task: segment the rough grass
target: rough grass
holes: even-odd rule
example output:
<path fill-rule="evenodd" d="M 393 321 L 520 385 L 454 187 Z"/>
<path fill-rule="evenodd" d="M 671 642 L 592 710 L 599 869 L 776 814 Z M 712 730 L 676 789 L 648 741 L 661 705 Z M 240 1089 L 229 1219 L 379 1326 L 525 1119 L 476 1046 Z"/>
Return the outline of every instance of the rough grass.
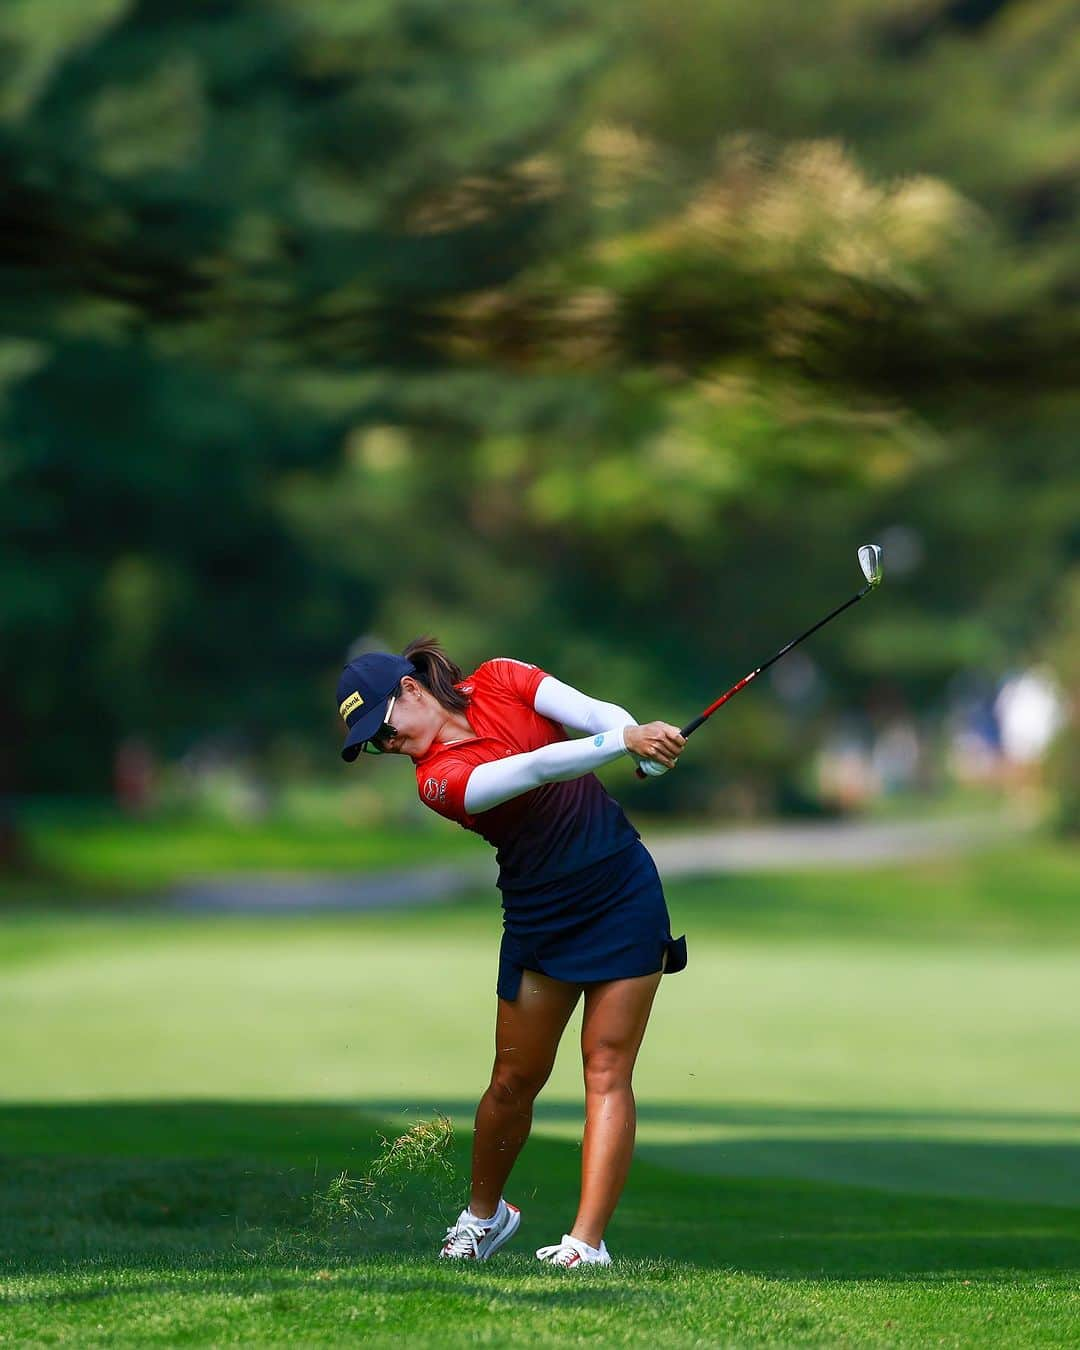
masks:
<path fill-rule="evenodd" d="M 463 1200 L 471 1111 L 489 1060 L 498 908 L 493 897 L 452 910 L 273 920 L 27 916 L 0 922 L 0 1334 L 13 1344 L 469 1343 L 608 1344 L 1073 1346 L 1080 1312 L 1080 1089 L 1072 1069 L 1080 1026 L 1080 947 L 1066 892 L 1075 893 L 1075 865 L 1063 854 L 1038 850 L 874 873 L 755 878 L 669 887 L 673 918 L 690 932 L 691 967 L 664 984 L 639 1068 L 640 1153 L 609 1237 L 614 1268 L 570 1273 L 538 1266 L 531 1249 L 558 1239 L 572 1218 L 580 1156 L 580 1088 L 572 1029 L 508 1194 L 524 1211 L 520 1237 L 486 1266 L 446 1268 L 431 1255 Z M 395 1153 L 393 1140 L 440 1108 L 454 1119 L 457 1142 L 423 1130 Z"/>

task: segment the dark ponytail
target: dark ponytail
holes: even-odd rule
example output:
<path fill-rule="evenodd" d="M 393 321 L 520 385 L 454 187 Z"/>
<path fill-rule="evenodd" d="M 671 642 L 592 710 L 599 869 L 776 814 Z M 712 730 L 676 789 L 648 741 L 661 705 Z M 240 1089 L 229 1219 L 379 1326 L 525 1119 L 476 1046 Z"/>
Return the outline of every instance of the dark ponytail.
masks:
<path fill-rule="evenodd" d="M 403 650 L 402 655 L 416 666 L 417 673 L 415 677 L 436 699 L 441 705 L 451 711 L 462 712 L 468 708 L 470 698 L 453 687 L 463 679 L 463 671 L 445 654 L 435 637 L 425 636 L 411 640 Z"/>

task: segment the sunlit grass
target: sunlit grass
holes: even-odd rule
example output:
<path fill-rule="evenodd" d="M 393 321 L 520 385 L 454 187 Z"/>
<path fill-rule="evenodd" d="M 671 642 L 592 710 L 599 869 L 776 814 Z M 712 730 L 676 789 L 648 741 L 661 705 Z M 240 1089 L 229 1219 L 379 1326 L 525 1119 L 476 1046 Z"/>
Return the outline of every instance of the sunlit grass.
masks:
<path fill-rule="evenodd" d="M 689 932 L 690 967 L 663 983 L 638 1069 L 639 1153 L 608 1239 L 617 1264 L 576 1280 L 538 1267 L 530 1252 L 568 1229 L 577 1197 L 582 1106 L 575 1028 L 571 1026 L 507 1197 L 523 1209 L 522 1233 L 488 1266 L 448 1266 L 435 1258 L 442 1232 L 465 1201 L 471 1116 L 490 1066 L 499 911 L 495 894 L 425 911 L 256 918 L 23 913 L 0 919 L 0 1322 L 11 1341 L 110 1344 L 335 1343 L 452 1345 L 494 1342 L 764 1345 L 1069 1345 L 1080 1313 L 1080 1095 L 1070 1066 L 1080 1034 L 1080 947 L 1072 906 L 1076 869 L 1067 851 L 1042 846 L 909 867 L 706 880 L 667 887 L 676 930 Z"/>

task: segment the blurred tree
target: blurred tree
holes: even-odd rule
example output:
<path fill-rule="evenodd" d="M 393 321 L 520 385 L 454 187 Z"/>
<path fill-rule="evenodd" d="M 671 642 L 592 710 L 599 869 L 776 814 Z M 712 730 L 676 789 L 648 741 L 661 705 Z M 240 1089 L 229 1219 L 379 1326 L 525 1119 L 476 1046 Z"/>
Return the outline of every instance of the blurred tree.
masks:
<path fill-rule="evenodd" d="M 361 567 L 293 529 L 288 487 L 302 471 L 336 463 L 349 426 L 376 417 L 381 395 L 357 376 L 362 362 L 401 372 L 438 363 L 438 307 L 450 296 L 500 284 L 543 246 L 550 196 L 535 153 L 559 134 L 570 94 L 596 57 L 575 5 L 549 2 L 526 11 L 478 0 L 450 9 L 426 0 L 377 8 L 246 0 L 191 7 L 148 0 L 77 6 L 52 1 L 37 9 L 17 5 L 0 22 L 9 73 L 0 128 L 0 165 L 10 188 L 0 207 L 5 288 L 3 471 L 7 550 L 0 601 L 14 777 L 23 787 L 93 787 L 107 782 L 110 747 L 127 728 L 141 729 L 173 751 L 200 729 L 231 721 L 255 737 L 291 721 L 305 723 L 324 697 L 345 638 L 371 623 L 375 597 L 399 564 L 382 546 Z M 291 371 L 343 377 L 346 400 L 299 398 L 278 383 Z M 360 461 L 359 492 L 378 496 L 379 457 Z"/>
<path fill-rule="evenodd" d="M 1068 721 L 1057 739 L 1050 761 L 1050 786 L 1056 794 L 1055 825 L 1063 835 L 1074 838 L 1080 837 L 1080 569 L 1074 569 L 1063 587 L 1056 631 L 1049 645 L 1048 656 L 1062 684 Z"/>
<path fill-rule="evenodd" d="M 103 787 L 113 745 L 132 730 L 174 753 L 205 729 L 230 724 L 257 741 L 292 725 L 331 745 L 334 669 L 349 638 L 371 630 L 398 641 L 434 627 L 465 659 L 514 650 L 650 713 L 688 714 L 851 588 L 855 545 L 886 529 L 908 561 L 890 576 L 889 602 L 822 634 L 814 653 L 832 675 L 826 698 L 858 705 L 885 679 L 911 701 L 939 700 L 956 669 L 998 666 L 1033 642 L 1076 547 L 1080 235 L 1076 228 L 1075 14 L 1058 0 L 992 4 L 830 0 L 813 7 L 637 0 L 617 8 L 580 1 L 342 4 L 324 0 L 14 0 L 0 12 L 0 235 L 5 337 L 0 346 L 0 476 L 7 548 L 0 564 L 1 675 L 9 779 L 18 788 Z M 727 770 L 756 781 L 760 797 L 796 773 L 805 738 L 764 690 L 753 713 L 732 717 L 678 783 L 651 786 L 656 801 L 695 797 Z"/>

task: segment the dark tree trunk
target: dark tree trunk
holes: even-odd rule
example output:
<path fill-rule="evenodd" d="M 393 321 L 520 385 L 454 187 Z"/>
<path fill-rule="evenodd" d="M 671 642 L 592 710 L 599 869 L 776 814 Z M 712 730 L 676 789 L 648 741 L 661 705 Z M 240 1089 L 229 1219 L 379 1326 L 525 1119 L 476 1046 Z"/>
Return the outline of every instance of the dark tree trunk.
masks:
<path fill-rule="evenodd" d="M 15 763 L 17 752 L 19 730 L 14 706 L 7 689 L 0 685 L 0 873 L 19 870 L 27 866 L 27 852 L 24 840 L 18 827 L 13 798 L 16 774 Z"/>
<path fill-rule="evenodd" d="M 0 802 L 0 872 L 19 870 L 25 865 L 26 857 L 22 838 L 17 826 L 13 812 L 7 804 Z"/>

